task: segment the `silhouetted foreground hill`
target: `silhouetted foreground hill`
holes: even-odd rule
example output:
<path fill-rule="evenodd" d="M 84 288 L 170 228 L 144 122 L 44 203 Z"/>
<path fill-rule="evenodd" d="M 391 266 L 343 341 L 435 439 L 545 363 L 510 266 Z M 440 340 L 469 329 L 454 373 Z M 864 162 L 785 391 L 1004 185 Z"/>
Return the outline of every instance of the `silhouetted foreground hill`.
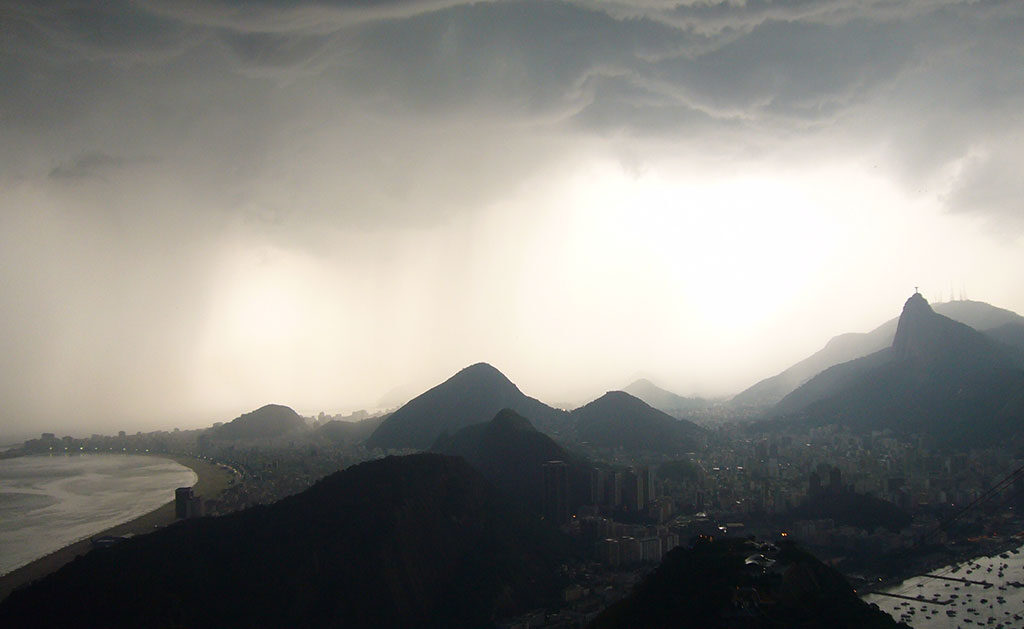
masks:
<path fill-rule="evenodd" d="M 536 430 L 528 420 L 510 409 L 503 409 L 489 422 L 469 426 L 452 435 L 442 435 L 432 447 L 432 451 L 463 457 L 489 480 L 536 513 L 542 511 L 543 481 L 543 463 L 554 460 L 564 461 L 569 465 L 570 507 L 575 508 L 590 496 L 581 495 L 589 492 L 589 464 L 568 452 L 549 437 Z"/>
<path fill-rule="evenodd" d="M 578 439 L 598 448 L 619 448 L 633 452 L 651 451 L 669 454 L 692 451 L 698 448 L 700 438 L 705 431 L 691 422 L 672 417 L 650 406 L 638 398 L 621 391 L 612 391 L 586 405 L 572 411 Z"/>
<path fill-rule="evenodd" d="M 222 517 L 186 521 L 81 557 L 56 573 L 10 596 L 0 606 L 0 626 L 11 627 L 462 627 L 489 626 L 495 614 L 513 613 L 542 604 L 562 559 L 560 539 L 506 507 L 483 478 L 462 459 L 431 454 L 373 460 L 327 477 L 306 491 L 274 504 Z"/>
<path fill-rule="evenodd" d="M 568 424 L 568 415 L 524 394 L 498 370 L 486 363 L 478 363 L 462 370 L 444 382 L 413 399 L 397 410 L 380 425 L 366 442 L 367 447 L 387 449 L 407 448 L 427 450 L 444 431 L 452 434 L 467 426 L 488 421 L 502 409 L 509 408 L 530 419 L 540 431 L 556 434 Z"/>
<path fill-rule="evenodd" d="M 833 366 L 863 357 L 891 346 L 897 331 L 899 318 L 893 318 L 868 333 L 847 333 L 832 338 L 823 349 L 774 376 L 764 379 L 734 397 L 733 403 L 748 405 L 765 405 L 774 404 L 816 375 Z M 982 302 L 962 300 L 937 304 L 933 307 L 936 313 L 980 331 L 993 340 L 1024 350 L 1024 318 L 1014 312 Z"/>
<path fill-rule="evenodd" d="M 691 549 L 680 547 L 667 554 L 661 565 L 626 598 L 605 610 L 588 626 L 593 629 L 634 628 L 753 629 L 775 627 L 798 628 L 838 628 L 861 629 L 898 627 L 891 617 L 861 601 L 840 574 L 806 553 L 790 545 L 766 556 L 774 558 L 775 564 L 766 570 L 747 564 L 747 559 L 762 552 L 742 539 L 720 539 L 712 542 L 699 540 Z"/>
<path fill-rule="evenodd" d="M 1024 389 L 1024 374 L 1011 350 L 969 327 L 934 312 L 921 295 L 915 294 L 906 303 L 891 347 L 861 358 L 829 368 L 786 396 L 775 408 L 778 413 L 811 425 L 838 423 L 860 430 L 884 429 L 931 434 L 945 445 L 965 447 L 1003 440 L 1020 431 L 1024 421 L 1024 406 L 1021 402 Z"/>
<path fill-rule="evenodd" d="M 274 404 L 268 404 L 258 409 L 240 416 L 232 421 L 217 427 L 210 429 L 210 436 L 215 439 L 225 441 L 264 439 L 270 439 L 282 436 L 289 432 L 306 429 L 305 421 L 294 410 L 286 406 Z"/>

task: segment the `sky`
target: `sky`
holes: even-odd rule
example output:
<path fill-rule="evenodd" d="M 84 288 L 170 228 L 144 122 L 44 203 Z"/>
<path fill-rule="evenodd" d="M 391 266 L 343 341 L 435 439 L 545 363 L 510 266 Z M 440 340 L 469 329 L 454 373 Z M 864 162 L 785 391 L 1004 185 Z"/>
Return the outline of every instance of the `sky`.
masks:
<path fill-rule="evenodd" d="M 580 404 L 643 375 L 682 395 L 729 396 L 813 353 L 835 334 L 868 330 L 897 315 L 916 285 L 933 303 L 964 295 L 1024 314 L 1024 3 L 979 0 L 709 0 L 248 2 L 4 0 L 0 13 L 0 432 L 149 430 L 206 426 L 268 403 L 286 404 L 307 415 L 398 404 L 474 362 L 491 362 L 528 394 L 554 404 Z"/>

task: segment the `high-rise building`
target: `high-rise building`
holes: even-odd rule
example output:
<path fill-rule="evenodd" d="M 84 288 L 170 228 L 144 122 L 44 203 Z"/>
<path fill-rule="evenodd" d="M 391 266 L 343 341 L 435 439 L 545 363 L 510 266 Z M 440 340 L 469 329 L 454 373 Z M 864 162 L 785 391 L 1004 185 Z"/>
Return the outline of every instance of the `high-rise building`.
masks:
<path fill-rule="evenodd" d="M 591 504 L 598 505 L 606 504 L 606 492 L 605 488 L 606 480 L 606 475 L 604 470 L 596 468 L 592 468 L 590 472 L 590 500 Z"/>
<path fill-rule="evenodd" d="M 194 497 L 193 490 L 191 487 L 180 487 L 175 490 L 175 517 L 179 519 L 187 518 L 189 513 L 189 504 Z"/>
<path fill-rule="evenodd" d="M 185 519 L 198 517 L 202 517 L 202 504 L 201 497 L 194 494 L 192 487 L 180 487 L 175 490 L 175 517 L 179 519 Z"/>
<path fill-rule="evenodd" d="M 622 505 L 622 472 L 611 472 L 606 485 L 606 504 L 616 508 Z"/>
<path fill-rule="evenodd" d="M 833 467 L 829 472 L 829 491 L 832 493 L 841 493 L 843 488 L 841 470 L 837 467 Z"/>
<path fill-rule="evenodd" d="M 656 536 L 650 536 L 640 540 L 642 548 L 642 561 L 649 563 L 660 563 L 663 553 L 662 544 L 662 540 Z"/>
<path fill-rule="evenodd" d="M 543 511 L 545 518 L 559 525 L 563 524 L 569 520 L 568 495 L 568 465 L 562 461 L 550 461 L 542 464 L 544 492 L 543 499 Z"/>
<path fill-rule="evenodd" d="M 643 547 L 641 541 L 631 536 L 626 536 L 619 539 L 620 563 L 624 565 L 630 565 L 637 564 L 643 561 Z"/>
<path fill-rule="evenodd" d="M 813 497 L 821 493 L 822 488 L 821 481 L 821 477 L 816 471 L 812 471 L 809 477 L 808 494 L 809 496 Z"/>
<path fill-rule="evenodd" d="M 640 510 L 646 509 L 650 502 L 654 500 L 655 496 L 655 491 L 652 474 L 649 467 L 644 466 L 635 468 L 640 485 Z"/>
<path fill-rule="evenodd" d="M 624 509 L 631 512 L 639 512 L 644 510 L 646 503 L 642 476 L 638 472 L 635 468 L 621 473 L 621 504 Z"/>
<path fill-rule="evenodd" d="M 620 553 L 619 542 L 615 539 L 608 538 L 601 540 L 598 544 L 598 556 L 600 561 L 607 566 L 615 567 L 620 565 Z"/>
<path fill-rule="evenodd" d="M 201 497 L 198 495 L 193 495 L 188 501 L 186 507 L 186 518 L 195 518 L 202 517 L 203 513 L 203 506 Z"/>

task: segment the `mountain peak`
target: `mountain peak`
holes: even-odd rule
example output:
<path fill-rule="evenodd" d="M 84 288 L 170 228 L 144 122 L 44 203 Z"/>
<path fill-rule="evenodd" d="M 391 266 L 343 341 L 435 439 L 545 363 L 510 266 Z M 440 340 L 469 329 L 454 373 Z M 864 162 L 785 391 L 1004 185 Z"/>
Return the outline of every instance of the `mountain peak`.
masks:
<path fill-rule="evenodd" d="M 920 292 L 916 292 L 908 298 L 904 305 L 903 311 L 904 315 L 909 311 L 911 312 L 915 312 L 919 311 L 932 313 L 933 311 L 928 301 L 923 296 Z"/>
<path fill-rule="evenodd" d="M 899 360 L 913 359 L 930 361 L 941 355 L 950 354 L 954 348 L 962 352 L 965 348 L 959 346 L 966 345 L 988 344 L 975 339 L 981 335 L 969 327 L 936 313 L 920 293 L 915 293 L 906 302 L 898 322 L 892 346 L 895 358 Z"/>
<path fill-rule="evenodd" d="M 635 381 L 623 389 L 623 391 L 641 400 L 647 404 L 663 412 L 676 417 L 681 417 L 708 406 L 707 400 L 696 397 L 684 397 L 660 387 L 644 377 Z"/>
<path fill-rule="evenodd" d="M 502 431 L 511 430 L 525 430 L 534 431 L 536 430 L 527 418 L 525 418 L 510 408 L 504 408 L 489 422 L 490 429 Z"/>
<path fill-rule="evenodd" d="M 975 329 L 936 312 L 920 294 L 914 294 L 904 306 L 891 347 L 826 369 L 790 393 L 776 405 L 776 413 L 800 417 L 820 425 L 836 422 L 861 429 L 887 428 L 907 432 L 930 433 L 942 442 L 962 447 L 969 441 L 975 444 L 991 442 L 1007 434 L 1005 419 L 1019 393 L 1023 377 L 1011 353 Z"/>
<path fill-rule="evenodd" d="M 774 404 L 812 378 L 830 368 L 892 347 L 900 317 L 894 317 L 870 331 L 863 333 L 848 333 L 833 337 L 822 349 L 780 373 L 760 381 L 734 397 L 732 403 L 744 405 L 759 405 Z M 971 327 L 1007 344 L 1024 349 L 1024 318 L 1012 311 L 983 302 L 966 300 L 927 304 L 923 297 L 915 295 L 908 299 L 906 306 L 912 312 L 925 311 L 921 306 L 927 305 L 933 309 L 934 313 Z"/>
<path fill-rule="evenodd" d="M 652 407 L 640 399 L 622 391 L 610 391 L 599 398 L 571 412 L 576 420 L 577 433 L 580 439 L 600 448 L 621 448 L 634 451 L 660 451 L 673 453 L 691 451 L 698 446 L 698 436 L 703 430 L 687 420 L 680 420 Z"/>
<path fill-rule="evenodd" d="M 305 427 L 304 420 L 290 407 L 278 404 L 267 404 L 253 411 L 244 414 L 225 424 L 213 429 L 213 433 L 217 438 L 226 439 L 264 439 L 278 437 L 290 431 Z"/>
<path fill-rule="evenodd" d="M 498 369 L 486 362 L 479 362 L 468 366 L 459 371 L 460 374 L 466 374 L 497 375 L 502 377 L 506 377 Z"/>
<path fill-rule="evenodd" d="M 1013 359 L 992 341 L 973 328 L 936 312 L 920 294 L 916 293 L 906 303 L 899 320 L 892 347 L 895 360 L 911 360 L 924 364 L 943 365 L 961 370 L 995 367 L 1013 367 Z"/>
<path fill-rule="evenodd" d="M 892 346 L 897 359 L 906 359 L 923 356 L 941 332 L 942 327 L 940 320 L 927 301 L 921 294 L 915 292 L 905 303 L 898 323 Z"/>
<path fill-rule="evenodd" d="M 529 420 L 513 410 L 507 408 L 502 410 L 488 422 L 469 425 L 450 435 L 445 434 L 439 437 L 431 448 L 434 452 L 462 457 L 494 484 L 534 512 L 541 513 L 543 509 L 544 482 L 542 464 L 550 460 L 574 461 L 574 457 L 548 436 L 534 429 Z M 589 472 L 578 466 L 573 473 L 581 480 L 589 477 Z"/>
<path fill-rule="evenodd" d="M 450 435 L 467 426 L 487 422 L 503 409 L 511 409 L 535 422 L 538 428 L 549 430 L 566 422 L 567 415 L 525 395 L 501 372 L 487 363 L 476 363 L 461 370 L 447 380 L 411 400 L 397 410 L 377 428 L 366 442 L 367 447 L 387 449 L 402 448 L 425 449 L 430 447 L 440 435 L 446 432 Z"/>
<path fill-rule="evenodd" d="M 504 373 L 488 363 L 483 362 L 479 362 L 463 368 L 449 379 L 452 383 L 465 383 L 477 386 L 484 384 L 509 388 L 517 388 L 508 378 Z"/>
<path fill-rule="evenodd" d="M 613 390 L 607 392 L 595 401 L 615 401 L 635 404 L 641 400 L 621 390 Z"/>

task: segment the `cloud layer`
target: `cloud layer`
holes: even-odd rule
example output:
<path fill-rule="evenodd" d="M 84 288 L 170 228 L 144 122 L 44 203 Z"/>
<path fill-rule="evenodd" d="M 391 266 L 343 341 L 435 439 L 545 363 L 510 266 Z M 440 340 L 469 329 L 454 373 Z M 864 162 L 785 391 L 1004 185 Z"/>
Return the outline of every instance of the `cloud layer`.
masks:
<path fill-rule="evenodd" d="M 686 140 L 719 153 L 765 151 L 792 140 L 854 143 L 864 150 L 884 144 L 895 167 L 914 185 L 969 157 L 970 171 L 949 181 L 944 199 L 950 210 L 1012 215 L 1013 186 L 999 166 L 1018 154 L 1024 62 L 1019 33 L 1020 5 L 1012 2 L 835 2 L 553 2 L 217 3 L 48 3 L 9 5 L 5 10 L 3 120 L 14 140 L 3 157 L 9 171 L 32 177 L 21 156 L 37 152 L 42 135 L 52 171 L 83 155 L 114 155 L 126 150 L 189 161 L 204 153 L 218 173 L 239 180 L 281 164 L 251 163 L 278 151 L 298 151 L 329 137 L 340 166 L 360 166 L 334 144 L 351 138 L 362 157 L 409 141 L 411 154 L 461 145 L 460 138 L 406 138 L 379 127 L 411 119 L 417 128 L 447 127 L 451 136 L 466 135 L 473 126 L 498 126 L 488 152 L 509 135 L 572 135 Z M 398 162 L 402 173 L 419 168 Z"/>

